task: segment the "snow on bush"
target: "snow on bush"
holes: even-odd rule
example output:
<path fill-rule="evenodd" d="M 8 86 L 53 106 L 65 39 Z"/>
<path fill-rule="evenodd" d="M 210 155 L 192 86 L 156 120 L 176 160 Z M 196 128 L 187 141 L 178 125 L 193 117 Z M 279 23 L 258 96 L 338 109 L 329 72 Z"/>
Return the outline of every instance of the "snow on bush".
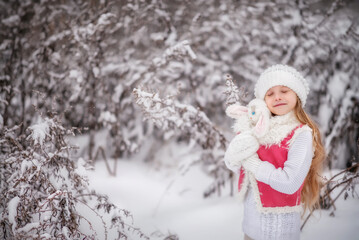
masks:
<path fill-rule="evenodd" d="M 66 142 L 66 134 L 74 134 L 71 130 L 67 131 L 56 118 L 41 118 L 40 122 L 29 127 L 27 137 L 17 135 L 18 126 L 11 129 L 4 128 L 1 132 L 2 153 L 0 157 L 0 196 L 0 223 L 2 230 L 0 234 L 1 239 L 101 239 L 140 238 L 149 239 L 149 237 L 142 233 L 138 228 L 134 227 L 132 217 L 128 211 L 120 209 L 108 201 L 107 197 L 90 190 L 86 173 L 87 163 L 81 158 L 76 164 L 76 159 L 72 159 L 72 153 L 75 148 Z"/>

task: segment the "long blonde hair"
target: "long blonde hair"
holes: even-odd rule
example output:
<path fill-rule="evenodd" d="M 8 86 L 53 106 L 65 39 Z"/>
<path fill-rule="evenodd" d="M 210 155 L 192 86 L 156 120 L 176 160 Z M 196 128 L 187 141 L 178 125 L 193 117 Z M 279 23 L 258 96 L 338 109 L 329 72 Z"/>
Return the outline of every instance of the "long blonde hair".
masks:
<path fill-rule="evenodd" d="M 306 178 L 304 184 L 303 188 L 301 192 L 301 200 L 304 205 L 304 210 L 308 209 L 311 211 L 319 207 L 319 202 L 320 190 L 323 185 L 321 178 L 323 163 L 325 156 L 325 150 L 321 139 L 321 135 L 317 126 L 315 122 L 307 115 L 302 106 L 300 99 L 297 96 L 297 103 L 295 107 L 294 112 L 297 118 L 302 124 L 306 124 L 312 129 L 313 145 L 313 149 L 315 150 L 310 169 Z"/>

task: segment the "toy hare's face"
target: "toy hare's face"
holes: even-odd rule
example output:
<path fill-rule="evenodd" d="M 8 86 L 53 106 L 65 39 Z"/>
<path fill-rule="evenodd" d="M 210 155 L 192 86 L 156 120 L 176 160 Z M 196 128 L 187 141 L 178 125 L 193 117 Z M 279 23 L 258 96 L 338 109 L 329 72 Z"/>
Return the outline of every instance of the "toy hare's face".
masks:
<path fill-rule="evenodd" d="M 259 117 L 259 111 L 256 111 L 256 107 L 254 106 L 250 106 L 248 110 L 248 113 L 249 117 L 252 121 L 252 122 L 256 123 L 258 121 Z"/>

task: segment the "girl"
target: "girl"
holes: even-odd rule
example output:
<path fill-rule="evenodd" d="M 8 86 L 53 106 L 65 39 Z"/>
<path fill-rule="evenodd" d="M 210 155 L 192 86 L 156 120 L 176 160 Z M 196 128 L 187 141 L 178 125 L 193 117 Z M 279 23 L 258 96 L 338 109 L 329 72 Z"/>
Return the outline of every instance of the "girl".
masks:
<path fill-rule="evenodd" d="M 283 65 L 275 65 L 263 71 L 255 87 L 255 98 L 264 99 L 272 114 L 268 133 L 263 137 L 258 139 L 260 146 L 257 152 L 249 158 L 242 161 L 242 166 L 240 170 L 239 187 L 241 193 L 245 192 L 244 215 L 242 226 L 246 239 L 265 240 L 282 240 L 300 239 L 300 213 L 303 208 L 311 210 L 317 206 L 319 201 L 320 179 L 319 175 L 324 157 L 324 150 L 318 128 L 303 109 L 309 92 L 309 85 L 299 72 L 291 67 Z"/>

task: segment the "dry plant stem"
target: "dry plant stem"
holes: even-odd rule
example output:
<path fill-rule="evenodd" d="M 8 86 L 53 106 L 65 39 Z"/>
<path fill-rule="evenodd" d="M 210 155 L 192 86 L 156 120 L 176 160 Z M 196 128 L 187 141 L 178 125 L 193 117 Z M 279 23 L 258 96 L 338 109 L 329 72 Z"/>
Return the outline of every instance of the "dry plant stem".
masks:
<path fill-rule="evenodd" d="M 114 158 L 114 163 L 113 176 L 116 177 L 117 173 L 117 168 L 118 158 Z"/>
<path fill-rule="evenodd" d="M 81 200 L 77 199 L 74 200 L 77 201 L 85 205 L 86 206 L 100 218 L 104 227 L 105 233 L 105 239 L 107 240 L 107 236 L 108 232 L 106 224 L 104 221 L 103 217 L 97 212 L 92 208 L 85 202 Z"/>
<path fill-rule="evenodd" d="M 332 205 L 334 208 L 335 211 L 336 209 L 334 203 L 339 197 L 346 189 L 352 182 L 354 178 L 359 178 L 359 175 L 354 175 L 354 176 L 344 181 L 337 184 L 330 189 L 331 190 L 326 191 L 325 196 L 324 194 L 323 198 L 328 197 L 331 203 L 331 207 Z M 334 200 L 332 200 L 329 194 L 336 188 L 341 185 L 347 183 L 346 185 L 336 197 Z M 356 164 L 342 171 L 335 175 L 329 180 L 325 183 L 323 187 L 327 185 L 336 177 L 348 171 L 357 166 L 359 166 L 359 163 Z M 313 213 L 314 211 L 312 210 L 308 215 L 303 223 L 301 227 L 301 231 L 303 229 L 306 223 Z"/>
<path fill-rule="evenodd" d="M 349 171 L 353 168 L 355 167 L 359 167 L 359 163 L 357 163 L 352 166 L 348 168 L 343 170 L 332 177 L 330 178 L 326 184 L 331 181 L 336 177 L 340 175 L 345 172 Z"/>
<path fill-rule="evenodd" d="M 354 178 L 351 178 L 350 180 L 346 185 L 337 196 L 333 201 L 333 203 L 331 204 L 335 204 L 334 203 L 339 197 L 347 188 L 351 183 Z"/>
<path fill-rule="evenodd" d="M 334 189 L 343 184 L 347 182 L 352 181 L 354 178 L 358 178 L 359 176 L 359 175 L 354 175 L 353 177 L 349 178 L 346 180 L 337 184 L 328 191 L 326 193 L 324 196 L 325 198 L 325 196 L 330 194 Z"/>
<path fill-rule="evenodd" d="M 114 168 L 113 172 L 110 167 L 109 163 L 106 157 L 106 155 L 104 149 L 100 146 L 97 151 L 94 159 L 95 162 L 97 158 L 100 152 L 101 152 L 102 155 L 106 165 L 106 167 L 108 171 L 111 176 L 116 176 L 116 160 L 115 158 Z"/>
<path fill-rule="evenodd" d="M 94 233 L 94 235 L 98 235 L 97 234 L 93 227 L 91 223 L 88 219 L 81 215 L 77 214 L 74 215 L 76 215 L 80 218 L 81 218 L 89 224 L 90 228 Z M 86 234 L 81 233 L 84 235 Z"/>

